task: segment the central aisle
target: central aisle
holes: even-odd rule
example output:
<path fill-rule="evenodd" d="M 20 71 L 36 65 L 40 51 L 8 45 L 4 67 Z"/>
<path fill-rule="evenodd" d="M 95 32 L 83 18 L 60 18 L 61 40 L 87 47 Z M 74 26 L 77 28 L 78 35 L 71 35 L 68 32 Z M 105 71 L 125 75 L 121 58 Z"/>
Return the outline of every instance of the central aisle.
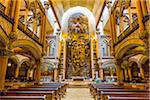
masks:
<path fill-rule="evenodd" d="M 94 100 L 91 95 L 90 93 L 90 89 L 88 88 L 83 87 L 85 88 L 83 88 L 76 87 L 72 88 L 68 88 L 66 94 L 64 98 L 61 99 L 64 100 Z"/>

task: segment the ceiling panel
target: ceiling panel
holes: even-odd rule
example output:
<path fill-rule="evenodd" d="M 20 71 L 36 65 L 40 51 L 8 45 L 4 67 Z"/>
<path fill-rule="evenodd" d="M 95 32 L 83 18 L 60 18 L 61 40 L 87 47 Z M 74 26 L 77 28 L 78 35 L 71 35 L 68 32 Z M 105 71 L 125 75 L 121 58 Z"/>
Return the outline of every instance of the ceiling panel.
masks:
<path fill-rule="evenodd" d="M 100 13 L 103 3 L 105 0 L 51 0 L 53 5 L 58 18 L 59 18 L 59 22 L 60 21 L 64 13 L 72 7 L 80 6 L 84 7 L 88 9 L 92 12 L 95 17 L 96 22 L 98 18 L 98 17 L 100 14 Z"/>

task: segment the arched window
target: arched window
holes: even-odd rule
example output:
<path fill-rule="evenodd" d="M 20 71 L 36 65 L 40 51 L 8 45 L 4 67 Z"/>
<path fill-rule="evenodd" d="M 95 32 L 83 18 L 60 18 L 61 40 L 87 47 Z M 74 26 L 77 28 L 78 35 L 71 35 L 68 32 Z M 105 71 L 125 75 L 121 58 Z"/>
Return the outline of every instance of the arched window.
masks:
<path fill-rule="evenodd" d="M 54 40 L 51 40 L 49 43 L 49 56 L 55 56 L 55 49 L 56 45 Z"/>
<path fill-rule="evenodd" d="M 102 48 L 102 55 L 105 56 L 109 56 L 110 54 L 110 49 L 108 41 L 104 39 L 102 42 L 102 46 L 101 44 Z"/>

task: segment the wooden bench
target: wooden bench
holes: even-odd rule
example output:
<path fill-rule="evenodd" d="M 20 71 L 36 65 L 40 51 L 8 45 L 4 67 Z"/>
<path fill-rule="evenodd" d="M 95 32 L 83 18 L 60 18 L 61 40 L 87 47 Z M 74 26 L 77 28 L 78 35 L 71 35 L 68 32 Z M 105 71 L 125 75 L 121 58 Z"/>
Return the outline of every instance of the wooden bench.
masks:
<path fill-rule="evenodd" d="M 101 92 L 150 92 L 148 90 L 144 90 L 132 89 L 128 89 L 124 88 L 126 89 L 97 89 L 98 92 L 97 93 L 96 98 L 100 98 L 101 96 Z"/>
<path fill-rule="evenodd" d="M 108 84 L 104 83 L 99 83 L 101 84 L 90 84 L 90 91 L 94 98 L 94 94 L 95 95 L 97 91 L 96 92 L 97 88 L 102 87 L 107 87 L 105 88 L 115 86 L 114 84 L 110 84 L 106 83 Z"/>
<path fill-rule="evenodd" d="M 103 100 L 107 100 L 107 96 L 121 96 L 126 97 L 131 96 L 136 97 L 137 96 L 138 98 L 139 95 L 144 96 L 148 96 L 149 94 L 149 92 L 107 92 L 101 91 L 101 99 Z"/>
<path fill-rule="evenodd" d="M 61 97 L 61 95 L 59 93 L 59 88 L 55 87 L 56 88 L 52 87 L 54 88 L 47 87 L 49 88 L 41 88 L 37 87 L 33 88 L 25 87 L 27 88 L 23 88 L 13 89 L 8 90 L 11 91 L 54 91 L 55 97 L 55 98 L 60 99 Z"/>
<path fill-rule="evenodd" d="M 66 89 L 68 85 L 64 83 L 42 83 L 44 84 L 33 85 L 28 87 L 35 87 L 33 88 L 38 87 L 44 88 L 49 87 L 56 87 L 60 88 L 60 92 L 59 92 L 63 98 L 64 94 L 65 96 L 66 90 Z"/>
<path fill-rule="evenodd" d="M 98 92 L 104 91 L 111 92 L 150 92 L 148 90 L 144 90 L 134 89 L 129 89 L 123 88 L 125 89 L 97 89 Z"/>
<path fill-rule="evenodd" d="M 45 88 L 43 89 L 49 88 L 51 90 L 55 88 L 58 88 L 57 93 L 58 94 L 62 97 L 65 95 L 66 90 L 63 88 L 59 86 L 50 86 L 38 85 L 40 86 L 36 85 L 38 86 L 30 86 L 26 88 Z"/>
<path fill-rule="evenodd" d="M 55 100 L 54 95 L 55 97 L 54 91 L 7 91 L 6 94 L 8 96 L 46 96 L 48 100 Z"/>
<path fill-rule="evenodd" d="M 94 99 L 95 98 L 99 97 L 100 94 L 99 89 L 124 89 L 124 87 L 114 86 L 107 87 L 103 87 L 99 86 L 100 87 L 95 88 L 93 94 Z"/>
<path fill-rule="evenodd" d="M 112 96 L 108 96 L 108 100 L 149 100 L 149 97 L 143 97 L 145 96 L 139 97 L 120 97 Z"/>
<path fill-rule="evenodd" d="M 47 100 L 46 96 L 0 96 L 0 100 Z"/>

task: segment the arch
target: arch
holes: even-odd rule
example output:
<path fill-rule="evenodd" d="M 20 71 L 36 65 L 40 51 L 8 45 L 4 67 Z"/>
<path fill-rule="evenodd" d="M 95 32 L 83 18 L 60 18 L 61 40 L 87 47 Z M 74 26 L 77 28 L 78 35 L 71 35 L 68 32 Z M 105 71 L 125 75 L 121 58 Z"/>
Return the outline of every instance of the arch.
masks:
<path fill-rule="evenodd" d="M 55 56 L 55 55 L 56 51 L 55 53 L 56 49 L 55 51 L 56 47 L 56 43 L 54 39 L 52 39 L 48 42 L 49 44 L 49 56 Z"/>
<path fill-rule="evenodd" d="M 138 63 L 134 62 L 133 61 L 131 69 L 132 77 L 133 79 L 138 78 L 139 78 L 140 68 L 138 67 Z"/>
<path fill-rule="evenodd" d="M 18 67 L 20 67 L 22 63 L 26 62 L 30 63 L 30 62 L 29 58 L 24 58 L 26 59 L 22 59 L 19 63 L 20 66 Z"/>
<path fill-rule="evenodd" d="M 144 55 L 140 54 L 139 55 L 135 55 L 135 56 L 129 58 L 129 62 L 131 66 L 132 62 L 135 62 L 139 65 L 143 64 L 147 61 L 145 60 L 148 60 L 148 57 Z"/>
<path fill-rule="evenodd" d="M 105 56 L 109 56 L 110 54 L 110 47 L 108 39 L 104 38 L 106 39 L 103 39 L 101 45 L 102 51 L 102 55 Z"/>
<path fill-rule="evenodd" d="M 16 70 L 18 65 L 17 61 L 18 60 L 14 58 L 16 57 L 10 57 L 9 59 L 8 57 L 8 61 L 6 74 L 5 79 L 12 80 L 15 78 Z"/>
<path fill-rule="evenodd" d="M 146 55 L 145 55 L 141 56 L 141 58 L 139 60 L 140 63 L 143 64 L 149 59 Z"/>
<path fill-rule="evenodd" d="M 54 66 L 53 69 L 54 67 L 55 69 L 55 65 L 53 61 L 49 60 L 43 60 L 42 62 L 42 66 L 45 67 L 45 66 L 50 65 Z"/>
<path fill-rule="evenodd" d="M 94 16 L 90 10 L 84 7 L 78 6 L 74 7 L 73 7 L 66 11 L 63 16 L 61 21 L 62 25 L 61 23 L 62 29 L 62 31 L 66 33 L 67 33 L 68 27 L 68 21 L 71 16 L 77 13 L 81 13 L 85 15 L 86 17 L 87 15 L 87 17 L 89 21 L 88 20 L 89 24 L 88 22 L 90 28 L 91 27 L 93 28 L 88 30 L 90 31 L 88 32 L 93 33 L 94 32 L 95 34 L 95 30 L 96 24 Z"/>
<path fill-rule="evenodd" d="M 116 68 L 115 62 L 111 60 L 107 61 L 103 63 L 101 68 L 111 67 Z"/>
<path fill-rule="evenodd" d="M 30 67 L 30 62 L 26 61 L 24 62 L 23 62 L 19 68 L 19 71 L 18 76 L 21 80 L 22 81 L 26 80 L 28 76 L 28 71 Z"/>
<path fill-rule="evenodd" d="M 28 50 L 31 51 L 31 52 L 36 59 L 40 59 L 41 55 L 41 51 L 35 43 L 29 40 L 23 39 L 19 39 L 17 40 L 14 42 L 13 42 L 11 46 L 12 48 L 13 49 L 17 47 L 23 48 Z"/>
<path fill-rule="evenodd" d="M 141 40 L 137 38 L 130 38 L 132 39 L 128 39 L 124 42 L 123 42 L 119 45 L 118 46 L 117 50 L 116 48 L 116 53 L 115 57 L 118 59 L 121 59 L 125 53 L 129 50 L 134 47 L 143 46 L 146 44 Z"/>
<path fill-rule="evenodd" d="M 12 59 L 15 63 L 16 62 L 18 66 L 19 61 L 19 58 L 16 56 L 12 56 L 8 58 Z"/>

